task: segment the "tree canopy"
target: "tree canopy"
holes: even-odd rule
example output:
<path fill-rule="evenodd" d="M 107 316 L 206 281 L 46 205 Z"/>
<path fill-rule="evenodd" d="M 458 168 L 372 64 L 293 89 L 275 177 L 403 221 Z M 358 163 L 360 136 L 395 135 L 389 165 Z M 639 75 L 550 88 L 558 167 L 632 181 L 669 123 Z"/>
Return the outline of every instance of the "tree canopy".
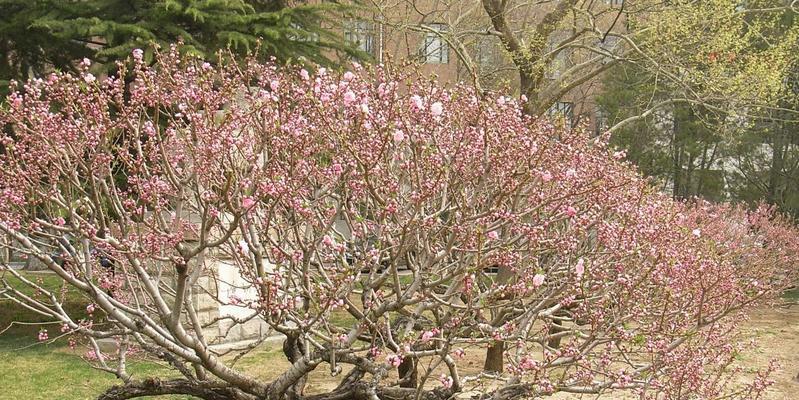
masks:
<path fill-rule="evenodd" d="M 696 66 L 690 70 L 696 77 L 678 85 L 661 78 L 659 70 L 653 71 L 638 65 L 618 65 L 605 77 L 597 102 L 611 129 L 612 143 L 626 149 L 630 157 L 646 174 L 662 180 L 676 198 L 699 196 L 715 200 L 744 201 L 751 204 L 764 200 L 795 216 L 799 210 L 799 189 L 796 184 L 799 137 L 795 134 L 799 119 L 799 60 L 795 56 L 777 60 L 778 68 L 774 68 L 770 61 L 774 56 L 763 58 L 748 68 L 761 68 L 763 72 L 754 72 L 752 76 L 768 80 L 773 87 L 765 89 L 767 83 L 738 76 L 727 70 L 742 57 L 751 57 L 751 52 L 775 46 L 765 36 L 742 36 L 723 43 L 738 43 L 734 49 L 705 52 L 704 56 L 696 56 Z M 768 32 L 773 41 L 796 27 L 797 13 L 787 11 L 771 17 Z M 718 92 L 717 99 L 706 102 L 683 101 L 686 93 L 713 90 Z M 718 77 L 724 78 L 714 84 L 708 83 Z M 712 44 L 711 48 L 720 49 L 722 44 Z M 692 57 L 687 50 L 680 57 Z"/>
<path fill-rule="evenodd" d="M 563 392 L 599 394 L 627 390 L 646 398 L 756 398 L 769 386 L 767 366 L 748 382 L 728 379 L 735 356 L 747 346 L 736 341 L 737 319 L 753 306 L 766 303 L 795 280 L 799 262 L 799 237 L 795 228 L 766 206 L 750 211 L 741 208 L 677 202 L 657 191 L 601 139 L 525 116 L 520 102 L 504 97 L 491 98 L 463 85 L 448 89 L 388 68 L 365 71 L 358 64 L 345 74 L 281 67 L 249 58 L 240 64 L 217 65 L 183 56 L 176 47 L 149 66 L 137 50 L 129 62 L 132 84 L 119 77 L 96 78 L 82 62 L 79 74 L 54 73 L 12 92 L 0 114 L 6 132 L 0 138 L 0 228 L 16 251 L 38 260 L 86 300 L 89 319 L 78 319 L 61 306 L 61 296 L 3 265 L 0 295 L 49 318 L 86 351 L 87 362 L 122 379 L 100 398 L 108 400 L 163 394 L 186 394 L 208 399 L 444 399 L 475 390 L 485 399 L 515 399 Z M 267 334 L 282 334 L 287 365 L 271 380 L 260 379 L 216 351 L 206 329 L 223 322 L 231 329 L 257 318 Z M 126 359 L 137 350 L 165 360 L 181 378 L 143 379 L 129 374 Z M 200 296 L 209 296 L 214 305 L 238 310 L 233 315 L 203 320 L 197 306 Z M 336 387 L 321 393 L 308 393 L 313 371 L 323 369 L 338 380 Z M 468 365 L 483 360 L 499 375 L 483 374 Z M 117 345 L 101 354 L 96 341 L 112 337 Z M 235 349 L 243 354 L 258 348 L 258 342 Z M 212 282 L 209 290 L 193 290 L 200 281 Z M 31 287 L 31 296 L 8 279 Z"/>

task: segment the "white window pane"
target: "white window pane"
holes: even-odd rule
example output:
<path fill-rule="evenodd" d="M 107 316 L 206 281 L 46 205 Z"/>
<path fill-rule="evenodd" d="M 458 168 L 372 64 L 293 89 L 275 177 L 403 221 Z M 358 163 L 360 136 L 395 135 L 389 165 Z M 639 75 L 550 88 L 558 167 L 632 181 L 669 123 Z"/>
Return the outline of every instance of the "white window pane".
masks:
<path fill-rule="evenodd" d="M 447 31 L 447 27 L 443 24 L 430 24 L 425 26 L 435 32 L 426 32 L 421 51 L 421 55 L 426 63 L 445 64 L 449 62 L 449 49 L 447 43 L 442 39 L 441 34 Z"/>

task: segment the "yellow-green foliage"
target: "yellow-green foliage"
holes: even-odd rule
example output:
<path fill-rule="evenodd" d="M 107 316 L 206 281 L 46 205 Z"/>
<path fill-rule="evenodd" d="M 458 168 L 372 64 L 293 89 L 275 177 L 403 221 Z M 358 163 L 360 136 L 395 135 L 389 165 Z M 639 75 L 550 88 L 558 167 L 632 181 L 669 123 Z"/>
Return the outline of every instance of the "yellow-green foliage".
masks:
<path fill-rule="evenodd" d="M 650 13 L 641 14 L 638 23 L 642 29 L 637 37 L 643 51 L 652 58 L 648 62 L 668 79 L 682 84 L 675 87 L 688 97 L 709 102 L 719 101 L 726 104 L 751 105 L 765 105 L 774 103 L 782 93 L 785 77 L 790 65 L 797 56 L 797 46 L 799 35 L 799 26 L 785 16 L 789 11 L 773 10 L 776 1 L 749 1 L 744 9 L 736 0 L 715 0 L 695 1 L 679 0 Z"/>

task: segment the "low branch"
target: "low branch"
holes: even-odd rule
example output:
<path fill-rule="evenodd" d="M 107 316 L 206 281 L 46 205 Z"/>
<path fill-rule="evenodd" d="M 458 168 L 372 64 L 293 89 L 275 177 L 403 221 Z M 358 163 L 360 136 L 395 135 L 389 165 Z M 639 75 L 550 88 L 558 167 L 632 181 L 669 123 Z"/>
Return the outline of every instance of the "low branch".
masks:
<path fill-rule="evenodd" d="M 254 400 L 254 396 L 246 394 L 236 389 L 230 387 L 224 384 L 205 382 L 194 382 L 183 379 L 179 379 L 164 381 L 155 378 L 142 381 L 133 381 L 127 384 L 114 386 L 99 396 L 96 400 L 122 400 L 148 396 L 177 395 L 188 395 L 208 400 L 229 400 L 233 399 Z"/>

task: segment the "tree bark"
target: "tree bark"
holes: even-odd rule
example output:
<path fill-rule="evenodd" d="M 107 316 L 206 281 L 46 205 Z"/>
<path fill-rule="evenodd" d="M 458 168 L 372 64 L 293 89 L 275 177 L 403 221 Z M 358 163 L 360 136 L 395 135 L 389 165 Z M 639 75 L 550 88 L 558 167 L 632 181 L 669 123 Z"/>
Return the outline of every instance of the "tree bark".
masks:
<path fill-rule="evenodd" d="M 294 363 L 306 355 L 307 351 L 306 347 L 300 338 L 299 334 L 287 336 L 287 337 L 283 344 L 283 351 L 289 362 L 293 364 Z M 296 381 L 287 389 L 285 398 L 290 400 L 302 398 L 304 391 L 305 384 L 307 383 L 307 374 Z"/>
<path fill-rule="evenodd" d="M 785 139 L 781 131 L 773 136 L 772 145 L 772 158 L 769 173 L 769 179 L 767 196 L 766 200 L 768 204 L 777 205 L 780 201 L 780 191 L 782 183 L 782 179 L 781 178 L 784 167 L 784 159 L 783 155 L 785 144 Z"/>
<path fill-rule="evenodd" d="M 504 370 L 504 353 L 505 347 L 504 342 L 499 341 L 491 345 L 487 350 L 486 357 L 484 363 L 484 371 L 491 372 L 502 373 Z M 496 282 L 500 284 L 507 284 L 515 277 L 515 272 L 506 266 L 501 266 L 497 274 Z M 502 310 L 499 314 L 494 316 L 492 323 L 495 326 L 501 326 L 502 322 Z"/>
<path fill-rule="evenodd" d="M 401 380 L 400 387 L 405 388 L 416 388 L 418 383 L 417 360 L 410 357 L 406 357 L 398 367 L 399 376 Z"/>
<path fill-rule="evenodd" d="M 562 320 L 553 320 L 552 324 L 548 330 L 548 335 L 554 335 L 567 330 L 562 327 Z M 560 348 L 561 337 L 553 337 L 549 338 L 547 344 L 549 347 L 557 349 Z"/>
<path fill-rule="evenodd" d="M 485 361 L 484 366 L 484 371 L 491 372 L 502 373 L 504 366 L 504 348 L 505 350 L 504 342 L 498 342 L 491 346 L 487 349 Z"/>
<path fill-rule="evenodd" d="M 672 150 L 672 157 L 673 191 L 672 195 L 673 199 L 682 199 L 682 192 L 681 188 L 682 184 L 682 152 L 683 154 L 682 140 L 679 134 L 679 129 L 675 110 L 674 113 L 675 115 L 673 123 Z"/>
<path fill-rule="evenodd" d="M 225 385 L 204 383 L 202 382 L 192 382 L 188 380 L 182 379 L 164 381 L 154 378 L 141 381 L 133 381 L 123 385 L 114 386 L 109 389 L 98 397 L 97 400 L 122 400 L 148 396 L 177 395 L 188 395 L 207 400 L 251 400 L 255 397 L 243 393 L 235 389 Z"/>

